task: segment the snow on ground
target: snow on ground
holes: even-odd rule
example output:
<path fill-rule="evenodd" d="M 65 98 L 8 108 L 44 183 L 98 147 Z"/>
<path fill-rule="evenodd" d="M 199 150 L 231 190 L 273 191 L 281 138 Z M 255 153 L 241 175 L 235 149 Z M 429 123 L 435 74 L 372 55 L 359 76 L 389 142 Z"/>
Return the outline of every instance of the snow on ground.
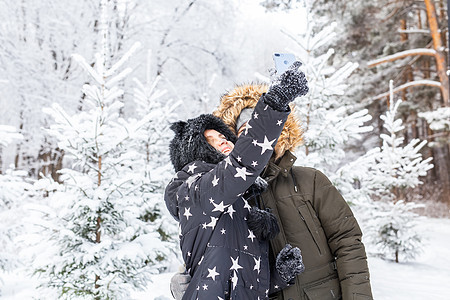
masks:
<path fill-rule="evenodd" d="M 369 257 L 369 266 L 371 274 L 371 280 L 374 299 L 379 300 L 420 300 L 424 299 L 443 300 L 450 299 L 448 288 L 450 283 L 450 219 L 437 219 L 429 218 L 424 220 L 419 230 L 426 236 L 424 251 L 415 261 L 397 263 L 380 259 L 376 257 Z M 10 274 L 0 273 L 0 279 L 3 280 L 3 286 L 0 280 L 1 291 L 0 300 L 24 300 L 41 299 L 39 293 L 35 289 L 36 281 L 27 277 L 23 271 Z M 168 300 L 172 299 L 169 289 L 169 284 L 172 273 L 164 273 L 153 277 L 153 281 L 145 291 L 133 292 L 133 298 L 137 300 Z"/>

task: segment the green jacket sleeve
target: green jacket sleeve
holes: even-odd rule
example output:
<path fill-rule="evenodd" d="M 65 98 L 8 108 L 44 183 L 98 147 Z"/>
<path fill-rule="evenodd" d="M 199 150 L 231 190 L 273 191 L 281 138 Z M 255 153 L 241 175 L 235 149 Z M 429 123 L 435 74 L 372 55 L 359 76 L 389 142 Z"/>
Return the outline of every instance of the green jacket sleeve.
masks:
<path fill-rule="evenodd" d="M 372 299 L 372 294 L 371 289 L 365 248 L 361 240 L 362 236 L 361 230 L 348 204 L 326 176 L 319 171 L 316 171 L 314 182 L 314 201 L 313 205 L 320 220 L 330 248 L 333 254 L 336 258 L 337 268 L 343 299 Z"/>

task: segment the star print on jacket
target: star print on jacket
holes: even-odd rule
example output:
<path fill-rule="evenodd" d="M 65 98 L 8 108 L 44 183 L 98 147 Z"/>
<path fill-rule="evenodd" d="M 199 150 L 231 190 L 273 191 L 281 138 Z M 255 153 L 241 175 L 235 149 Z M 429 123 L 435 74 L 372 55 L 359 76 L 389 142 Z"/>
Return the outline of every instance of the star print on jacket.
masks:
<path fill-rule="evenodd" d="M 182 168 L 167 186 L 165 193 L 165 202 L 170 212 L 180 223 L 180 245 L 186 268 L 192 277 L 184 299 L 268 299 L 268 291 L 276 285 L 282 288 L 287 286 L 277 275 L 271 275 L 268 259 L 268 242 L 258 240 L 253 232 L 247 227 L 246 218 L 251 207 L 243 195 L 261 173 L 271 156 L 275 145 L 289 112 L 278 112 L 260 101 L 255 108 L 251 120 L 247 123 L 244 134 L 240 136 L 230 154 L 217 164 L 208 163 L 200 160 L 192 161 Z M 229 287 L 225 291 L 223 287 Z"/>

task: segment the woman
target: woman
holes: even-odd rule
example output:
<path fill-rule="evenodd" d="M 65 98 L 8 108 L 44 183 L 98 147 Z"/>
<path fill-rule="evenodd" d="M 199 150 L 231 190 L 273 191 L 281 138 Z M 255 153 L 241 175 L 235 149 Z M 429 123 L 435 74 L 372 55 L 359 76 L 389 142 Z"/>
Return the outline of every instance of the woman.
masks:
<path fill-rule="evenodd" d="M 256 238 L 254 231 L 249 229 L 247 222 L 251 208 L 245 196 L 246 192 L 256 180 L 271 156 L 275 145 L 290 111 L 288 104 L 298 96 L 306 94 L 308 89 L 304 74 L 298 71 L 299 63 L 295 63 L 292 68 L 281 75 L 279 79 L 259 101 L 245 130 L 236 142 L 235 136 L 221 120 L 211 115 L 204 115 L 186 122 L 177 122 L 170 127 L 176 132 L 170 146 L 171 160 L 177 173 L 166 189 L 165 196 L 166 205 L 171 213 L 180 223 L 180 245 L 187 270 L 192 277 L 183 299 L 259 299 L 267 298 L 269 293 L 285 287 L 303 270 L 303 266 L 299 248 L 287 245 L 278 253 L 273 270 L 269 269 L 267 240 Z M 268 220 L 272 219 L 260 211 Z M 263 221 L 266 225 L 271 222 Z"/>

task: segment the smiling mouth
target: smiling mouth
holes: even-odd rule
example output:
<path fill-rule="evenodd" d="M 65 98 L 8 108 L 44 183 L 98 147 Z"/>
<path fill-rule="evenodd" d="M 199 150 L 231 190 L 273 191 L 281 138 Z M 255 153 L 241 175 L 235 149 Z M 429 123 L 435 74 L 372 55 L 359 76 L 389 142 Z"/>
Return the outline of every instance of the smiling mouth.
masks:
<path fill-rule="evenodd" d="M 223 149 L 222 152 L 223 154 L 227 154 L 231 152 L 231 148 L 227 147 Z"/>

